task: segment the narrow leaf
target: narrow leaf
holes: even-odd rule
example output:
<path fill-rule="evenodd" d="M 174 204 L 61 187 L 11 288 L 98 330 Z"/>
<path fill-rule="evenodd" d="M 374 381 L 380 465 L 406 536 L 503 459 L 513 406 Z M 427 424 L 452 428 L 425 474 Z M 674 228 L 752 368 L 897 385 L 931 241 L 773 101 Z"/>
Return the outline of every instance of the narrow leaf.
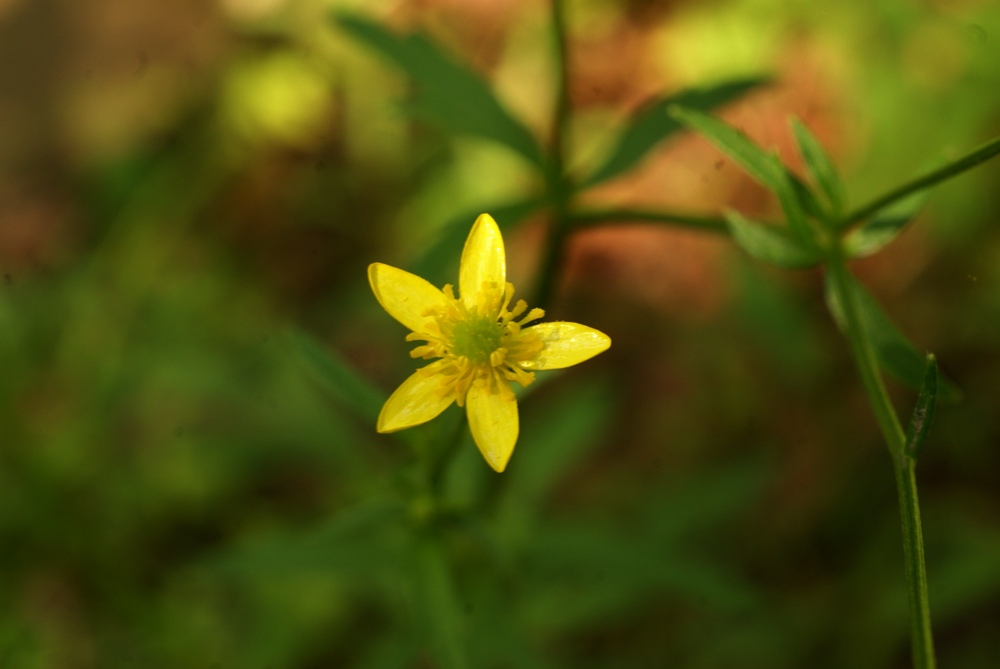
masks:
<path fill-rule="evenodd" d="M 777 156 L 762 149 L 741 131 L 714 117 L 677 106 L 672 106 L 668 112 L 681 123 L 704 136 L 720 150 L 741 165 L 752 178 L 775 193 L 787 218 L 792 233 L 807 245 L 813 244 L 813 236 L 799 197 L 786 169 Z"/>
<path fill-rule="evenodd" d="M 315 376 L 329 387 L 345 405 L 355 411 L 361 418 L 374 424 L 386 397 L 360 375 L 345 361 L 334 352 L 325 348 L 309 335 L 299 330 L 292 329 L 287 334 L 290 345 L 300 359 Z"/>
<path fill-rule="evenodd" d="M 823 146 L 807 127 L 799 119 L 794 119 L 791 124 L 800 154 L 810 177 L 823 193 L 835 217 L 840 215 L 844 210 L 846 202 L 844 187 L 836 168 Z"/>
<path fill-rule="evenodd" d="M 918 390 L 922 387 L 925 373 L 925 354 L 902 334 L 876 301 L 855 278 L 849 277 L 852 287 L 856 294 L 863 326 L 874 347 L 879 364 L 886 372 L 911 389 Z M 842 305 L 836 293 L 832 288 L 832 283 L 827 277 L 826 286 L 826 298 L 830 311 L 841 330 L 845 330 L 845 318 Z M 961 391 L 943 375 L 939 375 L 937 390 L 942 400 L 954 401 L 961 397 Z"/>
<path fill-rule="evenodd" d="M 808 221 L 803 204 L 805 202 L 807 208 L 815 212 L 818 207 L 810 190 L 788 171 L 776 154 L 769 154 L 771 159 L 775 166 L 775 171 L 780 174 L 778 183 L 774 190 L 789 225 L 790 232 L 804 244 L 815 248 L 815 235 Z"/>
<path fill-rule="evenodd" d="M 926 357 L 926 366 L 923 380 L 908 430 L 905 450 L 912 459 L 918 457 L 933 420 L 936 402 L 938 379 L 938 368 L 936 358 L 933 354 L 928 353 Z"/>
<path fill-rule="evenodd" d="M 670 117 L 666 112 L 671 105 L 678 105 L 686 108 L 705 111 L 724 105 L 737 99 L 755 88 L 771 82 L 766 76 L 728 81 L 712 87 L 687 89 L 670 96 L 654 99 L 636 111 L 628 121 L 616 144 L 603 163 L 584 183 L 584 188 L 605 181 L 629 170 L 643 159 L 658 144 L 684 127 L 675 119 Z"/>
<path fill-rule="evenodd" d="M 854 258 L 869 256 L 878 251 L 894 239 L 918 214 L 930 196 L 930 190 L 924 190 L 916 193 L 884 209 L 867 222 L 847 235 L 844 240 L 845 253 Z"/>
<path fill-rule="evenodd" d="M 390 60 L 411 77 L 416 85 L 413 98 L 408 106 L 410 112 L 451 132 L 467 134 L 495 141 L 512 149 L 540 168 L 544 168 L 545 162 L 541 148 L 529 130 L 506 110 L 488 85 L 478 74 L 446 53 L 427 36 L 421 33 L 398 35 L 367 19 L 347 14 L 335 14 L 334 19 L 343 30 Z"/>
<path fill-rule="evenodd" d="M 784 268 L 806 268 L 816 265 L 822 258 L 821 252 L 814 248 L 806 246 L 783 229 L 750 221 L 737 212 L 728 210 L 726 217 L 734 241 L 744 250 L 756 259 Z"/>
<path fill-rule="evenodd" d="M 786 175 L 787 179 L 791 185 L 795 197 L 806 214 L 818 220 L 825 220 L 828 216 L 827 212 L 817 199 L 816 195 L 813 192 L 805 183 L 789 170 L 785 168 Z"/>
<path fill-rule="evenodd" d="M 772 155 L 757 145 L 741 131 L 715 117 L 687 108 L 675 105 L 668 110 L 670 115 L 683 125 L 699 133 L 714 144 L 717 148 L 741 165 L 753 178 L 766 187 L 776 190 L 784 180 L 781 170 L 776 168 Z"/>

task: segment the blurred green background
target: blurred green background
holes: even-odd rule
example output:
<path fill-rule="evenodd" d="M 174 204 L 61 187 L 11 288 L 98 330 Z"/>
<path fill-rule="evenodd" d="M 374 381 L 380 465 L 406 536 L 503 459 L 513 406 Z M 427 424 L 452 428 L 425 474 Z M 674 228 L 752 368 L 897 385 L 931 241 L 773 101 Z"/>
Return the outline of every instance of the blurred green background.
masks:
<path fill-rule="evenodd" d="M 395 442 L 352 409 L 365 397 L 322 370 L 338 360 L 386 395 L 413 370 L 402 328 L 377 307 L 364 268 L 377 260 L 420 272 L 440 285 L 455 278 L 438 241 L 460 243 L 476 215 L 540 192 L 538 177 L 521 157 L 489 141 L 452 135 L 408 115 L 409 80 L 330 20 L 330 10 L 356 11 L 396 31 L 421 30 L 490 81 L 507 108 L 546 143 L 555 89 L 548 4 L 539 0 L 434 0 L 386 2 L 311 0 L 3 0 L 0 6 L 0 668 L 283 667 L 907 667 L 909 654 L 900 532 L 891 465 L 844 344 L 825 311 L 818 272 L 780 272 L 750 261 L 723 237 L 659 226 L 614 225 L 574 234 L 549 317 L 584 322 L 611 335 L 611 351 L 540 385 L 521 405 L 522 435 L 506 474 L 494 476 L 467 437 L 440 481 L 440 498 L 425 498 L 415 456 L 461 429 L 457 410 Z M 786 119 L 797 114 L 823 139 L 845 172 L 853 205 L 1000 134 L 1000 3 L 988 0 L 873 0 L 818 4 L 801 0 L 569 0 L 573 168 L 583 174 L 604 156 L 627 114 L 658 93 L 745 75 L 772 74 L 776 82 L 726 108 L 725 117 L 796 166 Z M 915 343 L 934 352 L 965 398 L 940 407 L 919 468 L 932 607 L 941 667 L 1000 667 L 1000 160 L 938 188 L 918 222 L 884 253 L 854 265 L 860 277 Z M 664 207 L 713 215 L 727 205 L 755 214 L 769 207 L 761 189 L 705 143 L 687 136 L 663 145 L 634 170 L 584 196 L 594 206 Z M 511 276 L 521 294 L 532 293 L 547 219 L 498 216 L 505 227 Z M 908 416 L 914 394 L 892 386 L 900 414 Z"/>

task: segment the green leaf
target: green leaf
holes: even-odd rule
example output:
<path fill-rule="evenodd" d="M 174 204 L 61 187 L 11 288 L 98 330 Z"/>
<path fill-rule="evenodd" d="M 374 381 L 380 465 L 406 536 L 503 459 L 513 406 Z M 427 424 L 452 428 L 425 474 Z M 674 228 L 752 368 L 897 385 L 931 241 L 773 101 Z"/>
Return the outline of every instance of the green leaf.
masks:
<path fill-rule="evenodd" d="M 817 199 L 816 195 L 813 192 L 805 183 L 789 170 L 785 168 L 786 176 L 791 186 L 796 199 L 806 214 L 818 220 L 826 220 L 828 216 L 827 212 Z"/>
<path fill-rule="evenodd" d="M 783 229 L 750 221 L 737 212 L 731 210 L 726 212 L 726 218 L 734 241 L 747 253 L 757 259 L 784 268 L 799 269 L 814 266 L 822 260 L 822 254 L 817 248 L 806 246 Z"/>
<path fill-rule="evenodd" d="M 478 74 L 443 51 L 427 36 L 421 33 L 399 35 L 387 30 L 377 23 L 358 16 L 337 13 L 333 18 L 343 30 L 390 60 L 412 78 L 416 89 L 408 107 L 410 112 L 451 132 L 467 134 L 495 141 L 510 148 L 543 170 L 546 165 L 542 150 L 529 130 L 508 112 L 496 97 L 489 86 Z"/>
<path fill-rule="evenodd" d="M 802 159 L 809 174 L 814 183 L 824 194 L 834 216 L 838 217 L 844 211 L 846 200 L 843 184 L 837 171 L 828 154 L 822 145 L 807 127 L 797 119 L 793 119 L 792 128 Z"/>
<path fill-rule="evenodd" d="M 359 374 L 345 361 L 334 352 L 325 348 L 309 335 L 294 328 L 287 333 L 289 344 L 301 360 L 314 375 L 331 389 L 342 403 L 354 411 L 363 419 L 374 424 L 386 399 L 384 395 Z"/>
<path fill-rule="evenodd" d="M 869 256 L 878 251 L 890 242 L 915 218 L 930 196 L 931 190 L 923 190 L 897 202 L 878 213 L 866 223 L 849 233 L 844 239 L 844 250 L 852 258 Z"/>
<path fill-rule="evenodd" d="M 668 109 L 669 114 L 685 126 L 699 133 L 714 144 L 717 148 L 741 165 L 753 178 L 766 187 L 776 191 L 785 179 L 783 172 L 776 165 L 771 154 L 762 149 L 741 131 L 714 117 L 694 110 L 675 105 Z"/>
<path fill-rule="evenodd" d="M 814 245 L 814 234 L 810 227 L 798 193 L 788 172 L 776 155 L 766 151 L 757 145 L 742 132 L 717 118 L 678 106 L 672 106 L 668 112 L 681 123 L 704 136 L 720 150 L 741 165 L 752 178 L 775 193 L 787 218 L 790 229 L 795 236 L 806 245 Z"/>
<path fill-rule="evenodd" d="M 660 142 L 682 129 L 682 125 L 666 113 L 669 107 L 676 104 L 686 108 L 706 111 L 726 104 L 735 100 L 755 88 L 770 83 L 770 79 L 765 77 L 756 77 L 725 82 L 712 87 L 687 89 L 667 97 L 655 99 L 635 112 L 628 121 L 616 144 L 602 165 L 582 184 L 585 188 L 615 177 L 636 165 Z"/>
<path fill-rule="evenodd" d="M 911 389 L 918 390 L 922 387 L 924 381 L 926 361 L 925 353 L 907 339 L 898 329 L 881 307 L 854 277 L 849 275 L 848 279 L 856 295 L 863 326 L 875 350 L 879 365 L 889 374 Z M 845 331 L 845 318 L 843 308 L 828 276 L 826 280 L 826 297 L 828 306 L 840 330 Z M 937 391 L 942 400 L 955 401 L 960 398 L 961 392 L 954 383 L 939 375 Z"/>
<path fill-rule="evenodd" d="M 928 353 L 926 357 L 926 367 L 918 398 L 912 415 L 907 435 L 905 450 L 912 459 L 918 457 L 933 420 L 936 402 L 938 378 L 938 368 L 935 355 Z"/>
<path fill-rule="evenodd" d="M 488 213 L 495 219 L 502 231 L 506 232 L 537 209 L 543 201 L 540 197 L 535 196 L 506 203 L 481 207 L 461 213 L 451 218 L 441 229 L 440 235 L 434 244 L 413 265 L 410 271 L 440 286 L 446 283 L 454 284 L 457 279 L 457 268 L 465 241 L 474 222 L 479 214 Z"/>

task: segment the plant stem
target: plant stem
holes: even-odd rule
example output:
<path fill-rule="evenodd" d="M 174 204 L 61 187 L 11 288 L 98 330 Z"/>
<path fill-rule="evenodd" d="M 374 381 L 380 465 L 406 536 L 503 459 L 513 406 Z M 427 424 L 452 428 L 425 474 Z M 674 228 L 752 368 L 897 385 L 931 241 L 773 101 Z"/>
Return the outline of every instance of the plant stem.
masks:
<path fill-rule="evenodd" d="M 1000 153 L 1000 138 L 996 138 L 961 158 L 945 166 L 905 184 L 874 200 L 868 204 L 855 210 L 840 221 L 838 227 L 842 230 L 872 215 L 883 208 L 916 192 L 927 188 L 970 169 L 986 161 Z"/>
<path fill-rule="evenodd" d="M 728 225 L 723 218 L 676 213 L 667 211 L 623 209 L 592 209 L 570 212 L 571 225 L 574 230 L 601 225 L 616 224 L 626 224 L 634 222 L 659 223 L 717 233 L 728 234 Z"/>
<path fill-rule="evenodd" d="M 555 293 L 556 283 L 565 259 L 567 241 L 570 231 L 569 218 L 565 199 L 555 193 L 551 216 L 550 227 L 540 271 L 538 286 L 533 304 L 543 309 L 549 309 Z"/>
<path fill-rule="evenodd" d="M 552 0 L 552 25 L 555 48 L 557 75 L 557 87 L 555 104 L 553 112 L 551 154 L 553 182 L 563 181 L 565 170 L 564 159 L 568 128 L 570 106 L 569 91 L 569 65 L 568 44 L 565 15 L 564 0 Z"/>
<path fill-rule="evenodd" d="M 536 297 L 534 303 L 543 308 L 548 308 L 555 291 L 555 285 L 564 260 L 566 243 L 569 232 L 568 204 L 573 190 L 569 182 L 565 167 L 565 148 L 567 137 L 570 107 L 569 92 L 569 62 L 564 4 L 564 0 L 551 0 L 552 24 L 555 48 L 557 75 L 557 89 L 553 115 L 550 166 L 547 182 L 547 197 L 553 209 L 546 249 L 544 254 Z"/>
<path fill-rule="evenodd" d="M 881 378 L 874 350 L 864 328 L 857 299 L 845 260 L 839 253 L 833 253 L 829 259 L 826 267 L 832 286 L 844 312 L 845 332 L 870 403 L 893 461 L 902 525 L 904 556 L 908 592 L 913 663 L 915 669 L 934 669 L 936 665 L 931 624 L 921 522 L 915 473 L 915 460 L 905 450 L 906 437 Z"/>

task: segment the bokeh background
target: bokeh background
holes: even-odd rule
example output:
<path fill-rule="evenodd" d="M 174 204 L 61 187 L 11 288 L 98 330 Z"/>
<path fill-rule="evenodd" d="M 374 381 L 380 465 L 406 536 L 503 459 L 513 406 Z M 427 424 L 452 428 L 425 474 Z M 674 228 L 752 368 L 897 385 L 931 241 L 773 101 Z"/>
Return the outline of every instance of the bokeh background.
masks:
<path fill-rule="evenodd" d="M 352 410 L 350 393 L 322 373 L 325 350 L 386 396 L 413 368 L 402 328 L 377 307 L 364 271 L 375 260 L 420 270 L 442 285 L 454 266 L 425 260 L 450 223 L 539 191 L 538 177 L 516 154 L 484 140 L 453 136 L 406 114 L 409 80 L 330 20 L 330 10 L 354 11 L 397 31 L 422 30 L 489 81 L 508 108 L 547 142 L 555 88 L 548 3 L 537 0 L 332 1 L 328 0 L 1 0 L 0 13 L 0 666 L 12 669 L 454 667 L 456 646 L 472 667 L 908 667 L 902 549 L 891 465 L 844 344 L 825 310 L 819 273 L 777 271 L 749 260 L 723 237 L 653 225 L 613 225 L 573 234 L 550 317 L 591 324 L 612 336 L 611 351 L 542 385 L 522 402 L 522 437 L 506 474 L 494 476 L 466 438 L 433 501 L 421 498 L 415 454 L 460 424 L 455 410 L 407 443 L 381 436 Z M 570 0 L 571 167 L 583 172 L 604 154 L 627 115 L 659 92 L 767 73 L 776 81 L 726 108 L 724 116 L 798 168 L 786 122 L 796 114 L 816 132 L 842 167 L 855 205 L 1000 133 L 1000 3 L 989 0 L 714 0 Z M 918 221 L 882 254 L 854 265 L 858 275 L 916 344 L 933 351 L 965 396 L 941 407 L 919 466 L 932 609 L 942 667 L 1000 667 L 1000 161 L 993 161 L 938 189 Z M 762 190 L 700 139 L 680 137 L 583 199 L 594 206 L 664 207 L 713 215 L 727 205 L 757 215 L 773 207 Z M 505 227 L 511 274 L 520 292 L 533 291 L 547 221 L 543 213 Z M 437 518 L 432 541 L 411 539 L 429 512 Z M 892 385 L 899 412 L 908 416 L 914 395 Z"/>

